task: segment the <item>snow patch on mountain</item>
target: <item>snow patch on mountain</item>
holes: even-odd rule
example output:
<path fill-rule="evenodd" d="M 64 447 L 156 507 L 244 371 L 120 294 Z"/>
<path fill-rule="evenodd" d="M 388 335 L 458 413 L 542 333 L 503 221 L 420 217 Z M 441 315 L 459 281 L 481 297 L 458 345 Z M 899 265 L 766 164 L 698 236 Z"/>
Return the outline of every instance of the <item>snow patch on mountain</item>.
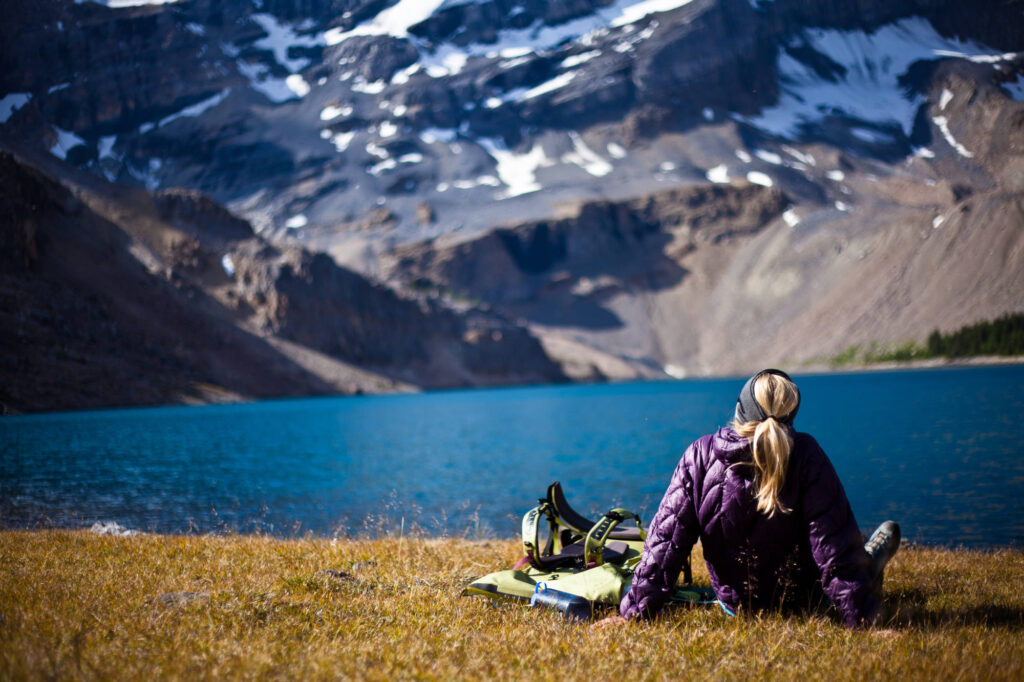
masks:
<path fill-rule="evenodd" d="M 320 121 L 330 121 L 342 116 L 346 117 L 351 115 L 353 112 L 353 107 L 349 105 L 328 104 L 320 111 Z"/>
<path fill-rule="evenodd" d="M 340 153 L 346 151 L 354 136 L 355 132 L 348 132 L 346 133 L 338 133 L 331 138 L 331 141 L 335 148 Z"/>
<path fill-rule="evenodd" d="M 290 57 L 291 49 L 295 47 L 309 48 L 325 45 L 322 34 L 306 35 L 300 32 L 309 30 L 313 25 L 308 20 L 293 27 L 284 24 L 271 14 L 259 13 L 252 15 L 253 21 L 259 25 L 266 35 L 252 43 L 255 48 L 271 52 L 276 63 L 289 73 L 284 79 L 273 75 L 272 70 L 267 64 L 246 59 L 237 59 L 236 64 L 239 72 L 250 81 L 251 87 L 261 93 L 275 104 L 305 97 L 312 88 L 298 72 L 309 65 L 311 59 Z M 223 52 L 234 59 L 241 51 L 233 45 L 221 44 Z"/>
<path fill-rule="evenodd" d="M 351 89 L 353 92 L 357 92 L 365 94 L 375 95 L 383 92 L 387 84 L 382 80 L 367 82 L 363 77 L 357 77 L 353 82 Z"/>
<path fill-rule="evenodd" d="M 407 70 L 417 67 L 424 70 L 426 74 L 432 78 L 443 78 L 460 73 L 463 69 L 472 55 L 455 46 L 445 44 L 434 52 L 424 57 L 418 62 L 407 68 Z M 507 53 L 493 56 L 510 57 Z"/>
<path fill-rule="evenodd" d="M 285 80 L 285 84 L 297 97 L 302 98 L 306 96 L 311 90 L 310 86 L 300 74 L 291 74 Z"/>
<path fill-rule="evenodd" d="M 884 132 L 859 126 L 852 126 L 849 131 L 854 137 L 865 142 L 873 144 L 889 144 L 894 142 L 894 137 Z"/>
<path fill-rule="evenodd" d="M 756 117 L 736 117 L 767 132 L 783 137 L 794 138 L 830 115 L 839 114 L 863 121 L 895 127 L 909 137 L 917 111 L 924 99 L 918 95 L 909 95 L 899 81 L 914 62 L 949 57 L 976 59 L 1003 59 L 1007 55 L 996 55 L 989 49 L 972 41 L 963 41 L 941 37 L 927 19 L 915 17 L 889 24 L 872 33 L 826 29 L 807 29 L 790 43 L 793 52 L 784 50 L 779 55 L 777 65 L 780 76 L 781 95 L 778 104 L 764 110 Z M 839 66 L 830 77 L 826 77 L 793 55 L 799 50 L 814 50 Z M 872 136 L 870 142 L 886 142 L 888 138 Z"/>
<path fill-rule="evenodd" d="M 746 174 L 746 177 L 749 183 L 760 185 L 767 187 L 772 187 L 774 183 L 770 176 L 764 173 L 757 171 L 752 171 Z"/>
<path fill-rule="evenodd" d="M 1016 52 L 1012 53 L 986 54 L 977 55 L 951 50 L 937 50 L 936 54 L 946 57 L 962 58 L 974 63 L 989 64 L 996 64 L 1008 61 L 1013 61 L 1019 58 L 1023 53 Z"/>
<path fill-rule="evenodd" d="M 51 154 L 63 160 L 65 159 L 69 150 L 76 146 L 85 144 L 84 140 L 72 132 L 53 126 L 53 130 L 57 133 L 58 138 L 54 145 L 49 150 Z"/>
<path fill-rule="evenodd" d="M 484 175 L 474 179 L 458 179 L 451 183 L 440 183 L 437 187 L 437 192 L 443 192 L 453 187 L 462 190 L 470 190 L 482 186 L 499 187 L 502 183 L 499 179 L 491 175 Z"/>
<path fill-rule="evenodd" d="M 952 147 L 962 156 L 966 158 L 971 158 L 975 155 L 966 149 L 962 144 L 958 142 L 952 134 L 949 128 L 949 122 L 947 118 L 943 116 L 939 116 L 932 119 L 935 124 L 939 129 L 948 144 Z"/>
<path fill-rule="evenodd" d="M 496 162 L 496 171 L 501 181 L 507 188 L 498 198 L 509 198 L 538 191 L 544 188 L 536 179 L 536 173 L 539 168 L 551 166 L 554 162 L 548 158 L 542 145 L 536 143 L 526 154 L 517 154 L 507 149 L 502 141 L 485 138 L 480 138 L 478 142 Z"/>
<path fill-rule="evenodd" d="M 601 50 L 593 50 L 566 57 L 561 63 L 561 68 L 570 69 L 583 64 L 601 55 Z"/>
<path fill-rule="evenodd" d="M 576 77 L 576 71 L 568 71 L 526 91 L 521 98 L 526 99 L 531 99 L 566 86 Z"/>
<path fill-rule="evenodd" d="M 258 62 L 250 62 L 243 60 L 239 60 L 235 62 L 240 73 L 250 81 L 251 87 L 261 93 L 271 101 L 275 103 L 280 103 L 297 98 L 297 94 L 289 84 L 286 78 L 278 78 L 271 75 L 270 70 L 266 65 Z"/>
<path fill-rule="evenodd" d="M 371 175 L 378 176 L 384 172 L 397 168 L 398 164 L 396 160 L 391 158 L 387 158 L 367 169 L 367 172 Z"/>
<path fill-rule="evenodd" d="M 627 150 L 620 145 L 614 142 L 612 142 L 607 144 L 606 148 L 610 156 L 614 159 L 625 159 L 628 155 Z"/>
<path fill-rule="evenodd" d="M 33 96 L 29 93 L 11 93 L 0 99 L 0 124 L 7 122 L 14 112 L 20 109 L 28 103 Z"/>
<path fill-rule="evenodd" d="M 310 60 L 306 58 L 293 58 L 288 55 L 292 47 L 315 47 L 324 45 L 325 41 L 323 35 L 301 35 L 295 28 L 282 24 L 275 16 L 268 14 L 253 14 L 251 18 L 258 23 L 267 35 L 253 43 L 255 47 L 273 52 L 276 61 L 290 72 L 294 74 L 309 65 Z M 297 30 L 302 30 L 304 25 L 300 25 Z"/>
<path fill-rule="evenodd" d="M 813 155 L 804 153 L 792 147 L 783 144 L 781 148 L 783 151 L 807 166 L 812 167 L 817 165 L 816 159 Z"/>
<path fill-rule="evenodd" d="M 173 114 L 171 114 L 155 122 L 142 124 L 138 131 L 143 134 L 153 129 L 167 125 L 172 122 L 184 118 L 194 118 L 199 116 L 223 102 L 230 93 L 230 87 L 221 92 L 208 98 L 187 107 Z"/>
<path fill-rule="evenodd" d="M 725 164 L 721 164 L 710 169 L 706 172 L 706 176 L 709 181 L 714 183 L 723 184 L 729 182 L 729 177 L 728 168 Z"/>
<path fill-rule="evenodd" d="M 675 379 L 685 379 L 687 375 L 685 368 L 672 364 L 668 364 L 663 367 L 664 374 Z"/>
<path fill-rule="evenodd" d="M 1016 101 L 1024 101 L 1024 74 L 1018 75 L 1017 80 L 1001 84 L 1009 93 L 1012 99 Z"/>
<path fill-rule="evenodd" d="M 406 82 L 415 70 L 423 69 L 430 77 L 439 78 L 457 74 L 472 57 L 500 58 L 511 60 L 550 50 L 570 42 L 589 46 L 597 36 L 613 30 L 632 31 L 632 25 L 653 14 L 670 11 L 689 4 L 692 0 L 619 0 L 592 13 L 555 25 L 546 25 L 539 18 L 528 27 L 498 30 L 495 42 L 462 44 L 446 43 L 430 45 L 410 34 L 409 29 L 451 4 L 441 0 L 401 0 L 396 4 L 383 10 L 373 18 L 347 31 L 331 28 L 321 36 L 325 45 L 336 45 L 355 36 L 388 36 L 407 39 L 420 50 L 420 61 L 395 75 L 396 82 Z M 571 68 L 600 55 L 598 50 L 566 58 L 564 68 Z M 651 36 L 654 26 L 649 26 L 624 44 L 628 50 L 634 44 Z"/>
<path fill-rule="evenodd" d="M 453 129 L 429 128 L 420 131 L 419 136 L 424 143 L 431 145 L 440 142 L 449 144 L 455 141 L 458 135 L 457 131 Z"/>
<path fill-rule="evenodd" d="M 941 94 L 939 104 L 940 110 L 944 110 L 954 97 L 953 93 L 949 89 L 944 88 Z"/>
<path fill-rule="evenodd" d="M 377 145 L 372 141 L 365 144 L 365 151 L 370 155 L 382 159 L 388 159 L 389 157 L 387 150 Z"/>
<path fill-rule="evenodd" d="M 330 130 L 324 130 L 320 132 L 322 138 L 330 141 L 333 145 L 339 154 L 346 151 L 355 135 L 355 131 L 341 132 L 333 135 Z"/>
<path fill-rule="evenodd" d="M 444 0 L 401 0 L 394 5 L 383 10 L 372 19 L 359 25 L 348 31 L 343 31 L 338 28 L 331 29 L 324 33 L 323 37 L 327 45 L 336 45 L 354 36 L 383 36 L 388 35 L 398 38 L 407 38 L 409 28 L 427 19 L 445 4 Z"/>
<path fill-rule="evenodd" d="M 596 177 L 601 177 L 611 173 L 613 167 L 610 163 L 590 149 L 585 143 L 579 133 L 574 131 L 569 133 L 570 139 L 573 145 L 573 151 L 565 154 L 560 158 L 564 162 L 577 165 L 590 174 Z"/>
<path fill-rule="evenodd" d="M 610 21 L 609 25 L 617 27 L 635 23 L 652 14 L 674 10 L 688 4 L 693 0 L 644 0 L 635 4 L 619 3 L 623 5 L 619 10 L 619 16 Z"/>
<path fill-rule="evenodd" d="M 754 155 L 763 161 L 775 165 L 781 165 L 783 161 L 781 156 L 775 153 L 764 150 L 758 149 L 754 151 Z"/>
<path fill-rule="evenodd" d="M 113 148 L 117 139 L 116 134 L 99 138 L 97 145 L 100 159 L 111 158 L 116 158 L 113 153 Z"/>

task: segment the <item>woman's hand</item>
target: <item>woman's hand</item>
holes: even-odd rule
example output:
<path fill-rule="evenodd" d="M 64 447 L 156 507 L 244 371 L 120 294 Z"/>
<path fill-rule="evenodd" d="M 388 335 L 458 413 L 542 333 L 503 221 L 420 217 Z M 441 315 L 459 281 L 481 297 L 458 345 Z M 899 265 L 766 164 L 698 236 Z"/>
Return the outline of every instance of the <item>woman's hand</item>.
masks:
<path fill-rule="evenodd" d="M 627 623 L 627 620 L 620 615 L 612 615 L 598 621 L 590 625 L 591 629 L 600 629 L 623 625 Z"/>

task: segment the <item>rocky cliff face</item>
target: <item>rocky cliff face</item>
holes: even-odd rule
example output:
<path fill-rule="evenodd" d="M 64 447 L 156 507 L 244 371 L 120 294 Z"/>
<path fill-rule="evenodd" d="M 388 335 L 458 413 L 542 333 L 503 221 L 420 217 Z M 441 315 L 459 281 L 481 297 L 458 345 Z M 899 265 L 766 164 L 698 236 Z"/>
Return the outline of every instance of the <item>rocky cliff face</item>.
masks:
<path fill-rule="evenodd" d="M 627 286 L 641 290 L 655 290 L 674 286 L 687 275 L 675 262 L 702 242 L 718 243 L 743 234 L 754 233 L 781 214 L 787 202 L 779 191 L 750 184 L 743 186 L 700 186 L 666 191 L 635 200 L 619 202 L 588 202 L 573 208 L 571 216 L 499 228 L 467 241 L 441 240 L 398 248 L 390 265 L 392 276 L 409 278 L 411 285 L 449 288 L 462 295 L 476 297 L 495 305 L 531 302 L 544 309 L 553 291 L 574 289 L 592 294 L 596 285 L 607 295 L 609 289 Z"/>
<path fill-rule="evenodd" d="M 231 253 L 236 285 L 226 293 L 238 309 L 259 329 L 361 367 L 372 369 L 414 385 L 433 387 L 531 382 L 536 383 L 556 382 L 565 378 L 527 330 L 484 311 L 464 308 L 459 313 L 429 298 L 401 299 L 390 290 L 338 265 L 327 256 L 295 248 L 278 249 L 256 239 Z"/>
<path fill-rule="evenodd" d="M 53 178 L 2 153 L 0 157 L 0 198 L 5 218 L 0 228 L 4 245 L 0 282 L 3 304 L 0 308 L 3 382 L 0 397 L 4 412 L 46 409 L 65 409 L 172 402 L 243 395 L 256 397 L 325 393 L 334 388 L 286 359 L 259 339 L 203 311 L 203 293 L 184 284 L 180 277 L 160 277 L 158 261 L 150 257 L 147 249 Z"/>
<path fill-rule="evenodd" d="M 772 362 L 812 365 L 853 343 L 895 342 L 1024 308 L 1016 273 L 1022 270 L 1014 222 L 1024 186 L 1022 20 L 1018 2 L 735 0 L 509 2 L 505 0 L 263 0 L 259 2 L 196 0 L 115 8 L 98 3 L 12 0 L 0 31 L 6 68 L 0 75 L 0 142 L 49 155 L 120 187 L 146 188 L 147 222 L 173 229 L 139 237 L 167 268 L 266 338 L 420 385 L 548 379 L 547 352 L 578 377 L 729 373 Z M 941 267 L 953 289 L 939 289 L 928 268 Z M 230 255 L 237 274 L 224 274 L 224 255 Z"/>
<path fill-rule="evenodd" d="M 7 217 L 0 229 L 3 264 L 0 281 L 4 304 L 0 309 L 3 386 L 0 399 L 4 412 L 388 390 L 428 387 L 560 381 L 565 377 L 528 331 L 481 311 L 456 312 L 430 301 L 400 300 L 394 293 L 336 265 L 330 258 L 294 248 L 279 250 L 253 235 L 250 227 L 195 191 L 124 195 L 92 180 L 70 188 L 7 152 L 0 152 L 0 205 Z"/>

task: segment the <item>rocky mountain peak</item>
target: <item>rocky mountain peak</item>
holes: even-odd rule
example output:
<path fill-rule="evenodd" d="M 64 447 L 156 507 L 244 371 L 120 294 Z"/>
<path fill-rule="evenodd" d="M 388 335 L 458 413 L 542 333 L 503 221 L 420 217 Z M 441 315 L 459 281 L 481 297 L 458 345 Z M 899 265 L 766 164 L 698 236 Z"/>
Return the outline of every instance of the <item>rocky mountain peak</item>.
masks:
<path fill-rule="evenodd" d="M 615 376 L 723 372 L 762 364 L 750 348 L 773 348 L 780 358 L 809 364 L 850 343 L 890 342 L 1023 307 L 1014 287 L 1013 265 L 990 263 L 984 249 L 1015 249 L 1007 233 L 1024 181 L 1024 45 L 1019 2 L 1005 0 L 971 4 L 932 0 L 838 2 L 830 0 L 230 0 L 68 2 L 12 0 L 1 34 L 6 65 L 0 77 L 0 144 L 54 156 L 53 165 L 152 193 L 142 241 L 157 259 L 263 333 L 354 363 L 378 362 L 388 310 L 411 325 L 401 333 L 434 338 L 421 318 L 446 329 L 442 364 L 463 382 L 490 381 L 464 363 L 469 356 L 496 361 L 510 339 L 525 349 L 538 337 L 546 354 L 589 349 L 575 376 Z M 960 259 L 993 272 L 949 276 L 960 288 L 940 294 L 924 275 L 941 266 L 962 270 L 939 245 L 959 244 Z M 441 371 L 428 368 L 431 342 L 387 356 L 430 385 L 443 383 Z M 759 344 L 733 342 L 736 323 L 755 329 Z M 354 292 L 380 304 L 377 310 L 347 300 Z M 319 307 L 335 311 L 334 323 L 315 319 Z M 980 215 L 997 216 L 989 229 L 978 228 Z"/>

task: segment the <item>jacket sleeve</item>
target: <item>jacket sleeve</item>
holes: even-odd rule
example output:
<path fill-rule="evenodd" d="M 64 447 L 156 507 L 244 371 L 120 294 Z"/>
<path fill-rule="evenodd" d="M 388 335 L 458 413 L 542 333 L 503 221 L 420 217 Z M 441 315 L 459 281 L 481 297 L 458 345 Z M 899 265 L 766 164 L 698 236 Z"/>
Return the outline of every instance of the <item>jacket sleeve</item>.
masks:
<path fill-rule="evenodd" d="M 801 434 L 806 439 L 807 465 L 803 472 L 803 509 L 808 528 L 811 553 L 821 573 L 821 583 L 824 591 L 842 615 L 848 628 L 872 623 L 880 606 L 871 589 L 870 559 L 863 545 L 864 539 L 860 532 L 845 492 L 831 462 L 812 437 Z"/>
<path fill-rule="evenodd" d="M 676 468 L 670 483 L 649 529 L 641 561 L 635 572 L 631 588 L 622 600 L 620 606 L 620 614 L 627 619 L 648 618 L 655 616 L 669 599 L 674 589 L 680 571 L 699 535 L 699 529 L 693 501 L 692 468 L 698 443 L 694 443 L 686 451 Z"/>

